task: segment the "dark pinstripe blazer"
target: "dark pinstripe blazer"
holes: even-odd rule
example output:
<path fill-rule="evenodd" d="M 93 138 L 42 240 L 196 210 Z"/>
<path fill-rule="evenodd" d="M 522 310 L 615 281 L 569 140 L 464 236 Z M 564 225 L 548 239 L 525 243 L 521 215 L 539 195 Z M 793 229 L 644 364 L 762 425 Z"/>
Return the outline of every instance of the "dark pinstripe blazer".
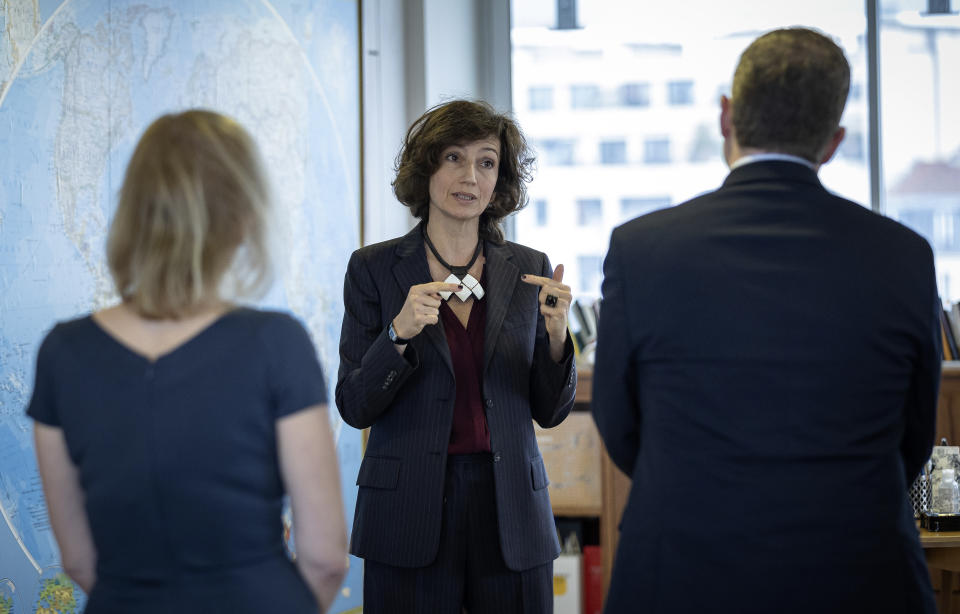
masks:
<path fill-rule="evenodd" d="M 396 351 L 385 330 L 400 310 L 411 286 L 432 281 L 419 226 L 403 237 L 359 249 L 351 256 L 344 282 L 345 313 L 342 327 L 336 404 L 345 422 L 357 428 L 372 427 L 357 481 L 359 487 L 351 543 L 353 555 L 396 566 L 415 567 L 429 565 L 435 557 L 439 542 L 446 458 L 455 398 L 455 384 L 449 348 L 441 323 L 427 327 L 410 342 L 403 357 Z M 500 543 L 507 566 L 515 571 L 549 563 L 560 551 L 547 490 L 548 478 L 535 438 L 531 417 L 544 427 L 555 426 L 565 418 L 573 405 L 576 376 L 569 339 L 563 364 L 551 361 L 543 318 L 539 315 L 538 287 L 520 282 L 520 274 L 552 275 L 546 254 L 509 242 L 502 245 L 484 243 L 487 311 L 482 388 L 493 455 Z"/>

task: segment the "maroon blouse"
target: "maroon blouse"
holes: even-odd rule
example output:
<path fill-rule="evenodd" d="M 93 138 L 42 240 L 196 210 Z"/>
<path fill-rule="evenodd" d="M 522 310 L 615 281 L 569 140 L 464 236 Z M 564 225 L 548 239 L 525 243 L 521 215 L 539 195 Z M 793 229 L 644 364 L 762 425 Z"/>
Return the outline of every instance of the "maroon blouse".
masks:
<path fill-rule="evenodd" d="M 447 454 L 465 454 L 490 451 L 490 436 L 483 407 L 482 382 L 486 304 L 486 300 L 475 300 L 465 329 L 451 308 L 443 301 L 439 309 L 450 352 L 456 383 L 454 412 Z"/>

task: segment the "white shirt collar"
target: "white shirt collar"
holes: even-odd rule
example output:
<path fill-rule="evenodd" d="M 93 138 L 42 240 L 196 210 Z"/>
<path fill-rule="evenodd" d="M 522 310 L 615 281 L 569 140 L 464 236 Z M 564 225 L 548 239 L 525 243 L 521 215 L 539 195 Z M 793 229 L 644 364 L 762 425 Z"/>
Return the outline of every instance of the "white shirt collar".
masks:
<path fill-rule="evenodd" d="M 815 171 L 817 170 L 817 166 L 808 160 L 797 156 L 780 153 L 761 153 L 759 154 L 749 155 L 743 156 L 736 160 L 730 167 L 730 171 L 745 165 L 758 162 L 771 161 L 783 161 L 801 164 Z"/>

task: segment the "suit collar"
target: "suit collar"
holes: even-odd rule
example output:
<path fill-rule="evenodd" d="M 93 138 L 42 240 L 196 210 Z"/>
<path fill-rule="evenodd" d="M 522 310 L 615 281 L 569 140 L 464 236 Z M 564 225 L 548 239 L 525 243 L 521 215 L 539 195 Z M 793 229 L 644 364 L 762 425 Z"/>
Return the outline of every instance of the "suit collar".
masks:
<path fill-rule="evenodd" d="M 520 271 L 512 261 L 512 252 L 506 244 L 498 245 L 485 240 L 485 259 L 484 272 L 487 284 L 485 298 L 488 302 L 487 307 L 484 340 L 484 373 L 489 363 L 505 316 L 509 309 L 516 285 L 519 280 Z"/>
<path fill-rule="evenodd" d="M 755 162 L 737 167 L 730 172 L 724 182 L 723 186 L 727 187 L 760 181 L 793 181 L 822 187 L 818 177 L 816 171 L 803 165 L 787 161 L 769 160 Z"/>

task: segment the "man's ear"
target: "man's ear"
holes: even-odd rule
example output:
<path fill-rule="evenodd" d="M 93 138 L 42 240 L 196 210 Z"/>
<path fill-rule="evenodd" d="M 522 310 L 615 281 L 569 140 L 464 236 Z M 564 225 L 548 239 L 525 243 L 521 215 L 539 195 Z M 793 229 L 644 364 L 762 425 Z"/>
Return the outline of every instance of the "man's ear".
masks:
<path fill-rule="evenodd" d="M 824 150 L 820 158 L 819 165 L 825 164 L 833 157 L 845 136 L 845 128 L 840 125 L 831 138 L 828 145 Z"/>
<path fill-rule="evenodd" d="M 730 138 L 730 134 L 732 129 L 732 104 L 730 100 L 726 95 L 721 95 L 721 103 L 720 126 L 721 135 L 726 139 Z"/>

